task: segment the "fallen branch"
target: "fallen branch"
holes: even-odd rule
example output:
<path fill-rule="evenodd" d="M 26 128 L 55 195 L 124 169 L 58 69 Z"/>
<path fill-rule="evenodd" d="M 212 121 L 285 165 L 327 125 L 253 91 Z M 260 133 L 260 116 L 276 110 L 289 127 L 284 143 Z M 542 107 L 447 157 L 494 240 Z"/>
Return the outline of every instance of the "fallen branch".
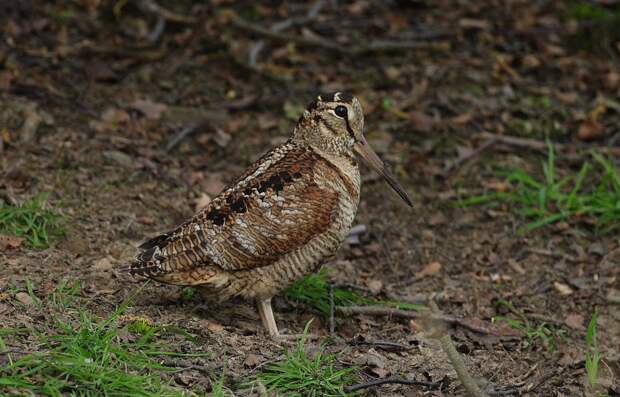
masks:
<path fill-rule="evenodd" d="M 499 135 L 486 132 L 482 132 L 476 136 L 479 138 L 488 140 L 492 139 L 498 142 L 514 146 L 527 148 L 535 150 L 544 151 L 548 149 L 546 142 L 534 139 L 503 135 Z M 585 146 L 557 143 L 553 143 L 554 147 L 557 151 L 574 152 L 581 150 L 594 150 L 607 155 L 616 156 L 620 156 L 620 148 L 603 146 L 593 146 L 589 145 Z"/>
<path fill-rule="evenodd" d="M 459 317 L 438 313 L 419 312 L 392 308 L 381 306 L 335 306 L 336 311 L 345 315 L 361 314 L 379 316 L 388 316 L 412 319 L 431 320 L 438 321 L 457 326 L 459 326 L 478 333 L 511 338 L 520 336 L 520 331 L 508 327 L 504 327 L 484 322 L 474 318 L 467 318 Z"/>
<path fill-rule="evenodd" d="M 439 338 L 442 348 L 448 357 L 457 374 L 458 377 L 470 396 L 475 397 L 488 397 L 488 395 L 482 391 L 478 385 L 469 373 L 460 355 L 456 349 L 448 332 L 442 329 L 441 331 L 443 334 Z M 435 316 L 442 315 L 434 301 L 430 298 L 429 304 Z"/>
<path fill-rule="evenodd" d="M 352 346 L 370 346 L 379 348 L 383 350 L 390 351 L 402 351 L 411 350 L 415 346 L 409 346 L 395 342 L 379 340 L 370 341 L 354 339 L 347 343 Z"/>
<path fill-rule="evenodd" d="M 433 382 L 412 380 L 408 380 L 400 378 L 387 378 L 385 379 L 379 379 L 361 383 L 350 386 L 345 387 L 344 391 L 348 393 L 363 389 L 386 384 L 392 384 L 415 385 L 420 385 L 428 387 L 431 389 L 436 389 L 440 388 L 444 381 Z"/>
<path fill-rule="evenodd" d="M 434 49 L 445 50 L 450 48 L 449 43 L 441 42 L 395 41 L 375 41 L 355 46 L 344 46 L 337 44 L 330 40 L 286 34 L 271 30 L 249 22 L 237 16 L 233 16 L 231 20 L 233 26 L 245 31 L 277 41 L 286 43 L 292 42 L 301 46 L 312 47 L 317 47 L 336 52 L 348 55 L 360 55 L 368 53 L 381 52 L 399 51 L 415 49 Z"/>

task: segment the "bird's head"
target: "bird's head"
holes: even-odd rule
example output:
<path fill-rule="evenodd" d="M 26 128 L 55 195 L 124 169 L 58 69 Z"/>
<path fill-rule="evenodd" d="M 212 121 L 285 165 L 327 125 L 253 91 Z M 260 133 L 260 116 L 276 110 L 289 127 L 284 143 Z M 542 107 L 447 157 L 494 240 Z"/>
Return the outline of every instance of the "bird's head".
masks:
<path fill-rule="evenodd" d="M 364 124 L 364 118 L 362 106 L 357 98 L 347 93 L 338 92 L 327 95 L 320 95 L 306 107 L 295 128 L 293 138 L 306 144 L 321 152 L 331 155 L 350 157 L 355 153 L 362 157 L 370 167 L 377 171 L 408 205 L 412 207 L 412 202 L 407 193 L 392 175 L 378 156 L 367 142 L 363 134 Z"/>

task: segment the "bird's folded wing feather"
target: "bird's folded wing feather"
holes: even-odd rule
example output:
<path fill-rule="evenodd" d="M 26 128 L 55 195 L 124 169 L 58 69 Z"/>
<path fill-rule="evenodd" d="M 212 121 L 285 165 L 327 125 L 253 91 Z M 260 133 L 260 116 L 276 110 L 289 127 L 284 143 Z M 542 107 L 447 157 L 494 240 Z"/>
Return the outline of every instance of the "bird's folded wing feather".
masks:
<path fill-rule="evenodd" d="M 269 265 L 328 229 L 333 220 L 338 200 L 338 192 L 318 186 L 315 178 L 322 162 L 327 161 L 314 152 L 291 143 L 287 143 L 274 149 L 258 161 L 232 185 L 212 201 L 209 205 L 190 220 L 169 233 L 158 236 L 146 242 L 140 247 L 143 251 L 137 256 L 130 268 L 131 273 L 155 277 L 159 275 L 182 272 L 207 266 L 215 266 L 225 271 L 236 271 Z"/>

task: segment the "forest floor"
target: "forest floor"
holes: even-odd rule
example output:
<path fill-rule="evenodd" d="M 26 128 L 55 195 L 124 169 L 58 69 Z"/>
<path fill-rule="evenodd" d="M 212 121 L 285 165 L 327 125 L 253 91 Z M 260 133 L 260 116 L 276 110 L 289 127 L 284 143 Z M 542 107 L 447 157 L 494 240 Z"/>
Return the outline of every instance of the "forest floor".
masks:
<path fill-rule="evenodd" d="M 462 396 L 467 394 L 435 336 L 448 330 L 470 373 L 489 394 L 552 396 L 611 396 L 620 394 L 620 241 L 617 227 L 620 221 L 620 102 L 620 13 L 614 2 L 487 1 L 291 2 L 175 1 L 59 1 L 25 0 L 0 4 L 0 291 L 0 395 L 264 395 L 293 395 L 295 382 L 306 382 L 321 395 L 346 395 L 342 388 L 374 380 L 405 379 L 421 384 L 384 384 L 361 389 L 361 396 Z M 366 137 L 414 198 L 415 206 L 409 210 L 372 171 L 364 168 L 361 204 L 355 222 L 362 232 L 348 239 L 321 277 L 276 298 L 274 307 L 280 328 L 300 334 L 309 323 L 306 345 L 269 339 L 252 304 L 238 301 L 217 305 L 205 303 L 197 290 L 129 279 L 117 270 L 129 262 L 141 242 L 178 224 L 204 205 L 267 149 L 286 140 L 304 107 L 320 92 L 349 91 L 362 100 L 366 116 Z M 336 312 L 331 334 L 326 280 L 363 288 L 338 287 L 337 303 L 384 308 L 370 303 L 392 301 L 413 302 L 417 318 Z M 444 328 L 428 324 L 426 307 L 432 296 L 443 313 L 462 321 Z"/>

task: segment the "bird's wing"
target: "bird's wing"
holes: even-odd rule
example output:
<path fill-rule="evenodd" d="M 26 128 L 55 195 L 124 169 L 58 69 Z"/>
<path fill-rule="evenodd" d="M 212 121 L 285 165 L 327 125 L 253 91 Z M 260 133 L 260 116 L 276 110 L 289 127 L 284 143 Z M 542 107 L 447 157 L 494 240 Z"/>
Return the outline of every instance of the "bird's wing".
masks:
<path fill-rule="evenodd" d="M 218 196 L 204 209 L 187 222 L 168 233 L 156 237 L 139 246 L 142 250 L 130 267 L 130 273 L 154 277 L 171 273 L 186 272 L 208 266 L 214 266 L 226 271 L 234 271 L 266 266 L 306 243 L 315 236 L 327 230 L 334 219 L 338 202 L 338 192 L 320 187 L 315 181 L 315 177 L 322 167 L 320 163 L 328 161 L 313 151 L 299 147 L 293 143 L 288 143 L 274 149 L 261 158 L 232 185 Z"/>

